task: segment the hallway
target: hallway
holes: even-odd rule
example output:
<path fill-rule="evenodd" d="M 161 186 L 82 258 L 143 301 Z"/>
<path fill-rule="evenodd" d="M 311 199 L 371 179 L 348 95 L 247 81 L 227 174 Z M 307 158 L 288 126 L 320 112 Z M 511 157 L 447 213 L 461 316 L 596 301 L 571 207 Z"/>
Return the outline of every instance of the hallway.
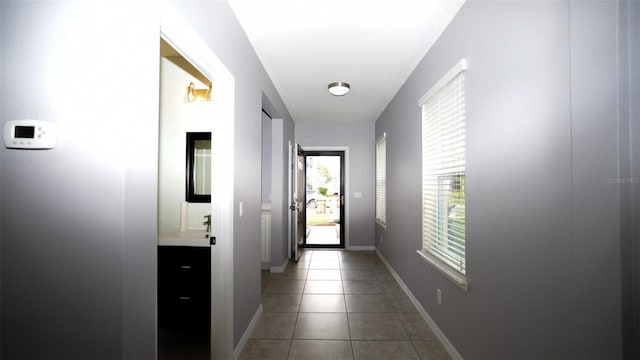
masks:
<path fill-rule="evenodd" d="M 291 262 L 283 273 L 262 272 L 263 312 L 239 359 L 449 359 L 448 354 L 409 299 L 375 252 L 362 251 L 306 250 L 298 263 Z"/>

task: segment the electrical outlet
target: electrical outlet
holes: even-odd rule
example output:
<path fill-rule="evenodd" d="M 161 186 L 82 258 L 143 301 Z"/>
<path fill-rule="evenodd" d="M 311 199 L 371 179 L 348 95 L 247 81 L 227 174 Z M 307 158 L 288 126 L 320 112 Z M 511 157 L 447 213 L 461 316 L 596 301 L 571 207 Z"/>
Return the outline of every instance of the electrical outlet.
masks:
<path fill-rule="evenodd" d="M 441 289 L 437 289 L 437 303 L 440 305 L 442 305 L 442 291 Z"/>

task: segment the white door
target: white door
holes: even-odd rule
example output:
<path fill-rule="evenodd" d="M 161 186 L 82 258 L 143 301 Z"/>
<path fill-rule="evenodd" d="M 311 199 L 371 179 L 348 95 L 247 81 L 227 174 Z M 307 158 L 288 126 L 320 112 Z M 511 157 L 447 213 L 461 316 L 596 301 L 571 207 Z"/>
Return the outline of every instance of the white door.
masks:
<path fill-rule="evenodd" d="M 289 150 L 289 205 L 290 212 L 289 221 L 289 247 L 290 253 L 289 258 L 298 262 L 302 253 L 306 235 L 305 200 L 305 160 L 304 151 L 300 145 L 290 143 Z"/>

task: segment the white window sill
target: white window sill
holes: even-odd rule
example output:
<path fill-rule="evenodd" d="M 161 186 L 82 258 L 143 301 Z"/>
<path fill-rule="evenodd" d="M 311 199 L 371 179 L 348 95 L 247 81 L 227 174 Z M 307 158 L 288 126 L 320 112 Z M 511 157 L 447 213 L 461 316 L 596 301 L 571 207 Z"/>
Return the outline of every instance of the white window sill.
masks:
<path fill-rule="evenodd" d="M 385 230 L 387 230 L 387 228 L 386 224 L 377 219 L 374 221 Z"/>
<path fill-rule="evenodd" d="M 444 263 L 432 255 L 422 250 L 417 250 L 417 254 L 426 262 L 435 268 L 444 275 L 466 292 L 468 289 L 468 283 L 466 277 L 454 270 L 449 266 Z"/>

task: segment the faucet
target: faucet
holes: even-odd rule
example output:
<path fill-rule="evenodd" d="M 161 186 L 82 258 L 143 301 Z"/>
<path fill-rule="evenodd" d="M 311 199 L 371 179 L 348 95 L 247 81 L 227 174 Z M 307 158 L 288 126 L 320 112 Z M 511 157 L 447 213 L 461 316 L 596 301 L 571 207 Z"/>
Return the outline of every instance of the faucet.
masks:
<path fill-rule="evenodd" d="M 207 220 L 204 222 L 203 221 L 203 225 L 207 225 L 206 230 L 206 232 L 210 232 L 211 230 L 211 215 L 206 215 L 203 217 Z"/>

